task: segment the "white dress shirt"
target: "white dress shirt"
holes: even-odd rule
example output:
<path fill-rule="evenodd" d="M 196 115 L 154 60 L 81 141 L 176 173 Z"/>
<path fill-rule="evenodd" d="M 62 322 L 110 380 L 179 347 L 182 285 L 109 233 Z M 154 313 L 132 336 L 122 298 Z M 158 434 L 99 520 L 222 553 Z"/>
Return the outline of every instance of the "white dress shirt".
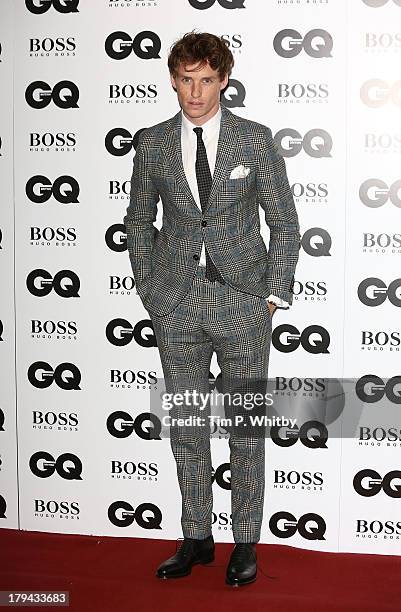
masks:
<path fill-rule="evenodd" d="M 193 129 L 196 125 L 191 122 L 181 110 L 182 123 L 181 138 L 182 159 L 185 174 L 190 188 L 197 205 L 201 210 L 200 201 L 196 176 L 195 166 L 197 146 L 197 137 Z M 203 130 L 202 136 L 206 151 L 211 174 L 213 176 L 216 158 L 217 148 L 220 129 L 221 113 L 220 105 L 217 113 L 201 126 Z M 271 294 L 267 300 L 282 308 L 288 308 L 289 304 L 280 298 Z M 199 265 L 206 266 L 205 245 L 203 241 Z"/>

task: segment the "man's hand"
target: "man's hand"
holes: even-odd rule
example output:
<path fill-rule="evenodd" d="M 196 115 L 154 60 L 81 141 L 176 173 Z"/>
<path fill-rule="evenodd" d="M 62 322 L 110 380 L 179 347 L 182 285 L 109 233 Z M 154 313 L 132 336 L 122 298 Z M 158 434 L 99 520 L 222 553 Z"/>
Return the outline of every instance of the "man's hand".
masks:
<path fill-rule="evenodd" d="M 277 307 L 276 305 L 271 302 L 267 302 L 267 303 L 269 310 L 271 319 L 273 315 Z"/>

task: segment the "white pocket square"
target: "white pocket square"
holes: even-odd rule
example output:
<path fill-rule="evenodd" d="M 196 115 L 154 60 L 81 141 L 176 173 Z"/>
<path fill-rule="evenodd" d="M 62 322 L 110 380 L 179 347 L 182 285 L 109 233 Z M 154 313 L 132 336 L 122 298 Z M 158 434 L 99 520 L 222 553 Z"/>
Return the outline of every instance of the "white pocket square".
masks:
<path fill-rule="evenodd" d="M 244 178 L 245 177 L 249 174 L 251 168 L 247 168 L 242 165 L 239 165 L 232 170 L 229 178 L 232 179 Z"/>

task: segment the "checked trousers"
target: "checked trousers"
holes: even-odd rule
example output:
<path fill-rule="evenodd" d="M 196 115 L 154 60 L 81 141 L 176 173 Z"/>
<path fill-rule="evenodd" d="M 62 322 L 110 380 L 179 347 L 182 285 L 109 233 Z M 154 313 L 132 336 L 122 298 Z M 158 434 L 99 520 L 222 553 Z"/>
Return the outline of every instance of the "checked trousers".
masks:
<path fill-rule="evenodd" d="M 211 283 L 206 277 L 206 268 L 199 265 L 190 289 L 184 298 L 172 312 L 162 316 L 150 314 L 152 320 L 167 389 L 176 393 L 195 388 L 200 392 L 209 392 L 209 374 L 212 355 L 215 350 L 223 381 L 228 381 L 226 389 L 232 389 L 240 381 L 267 380 L 272 323 L 266 299 L 245 293 L 217 281 Z M 184 537 L 203 539 L 212 534 L 212 468 L 209 427 L 170 426 L 170 442 L 176 463 L 178 480 L 182 498 L 181 524 Z M 265 484 L 265 437 L 234 428 L 229 433 L 231 481 L 231 507 L 233 535 L 235 543 L 259 541 L 262 522 Z M 205 416 L 205 410 L 201 411 L 197 405 L 177 407 L 179 416 L 198 415 Z"/>

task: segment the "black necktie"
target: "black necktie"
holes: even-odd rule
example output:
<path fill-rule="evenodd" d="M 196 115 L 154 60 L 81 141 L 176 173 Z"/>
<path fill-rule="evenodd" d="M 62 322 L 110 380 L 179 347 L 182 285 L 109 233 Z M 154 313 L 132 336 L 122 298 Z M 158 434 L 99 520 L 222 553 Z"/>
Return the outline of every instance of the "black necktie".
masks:
<path fill-rule="evenodd" d="M 199 196 L 202 212 L 204 212 L 206 208 L 211 190 L 212 178 L 208 162 L 205 146 L 202 137 L 203 128 L 197 127 L 193 129 L 197 137 L 197 147 L 195 167 Z M 225 284 L 224 280 L 211 259 L 205 244 L 206 264 L 206 277 L 208 280 L 213 282 L 219 280 L 220 283 Z"/>

